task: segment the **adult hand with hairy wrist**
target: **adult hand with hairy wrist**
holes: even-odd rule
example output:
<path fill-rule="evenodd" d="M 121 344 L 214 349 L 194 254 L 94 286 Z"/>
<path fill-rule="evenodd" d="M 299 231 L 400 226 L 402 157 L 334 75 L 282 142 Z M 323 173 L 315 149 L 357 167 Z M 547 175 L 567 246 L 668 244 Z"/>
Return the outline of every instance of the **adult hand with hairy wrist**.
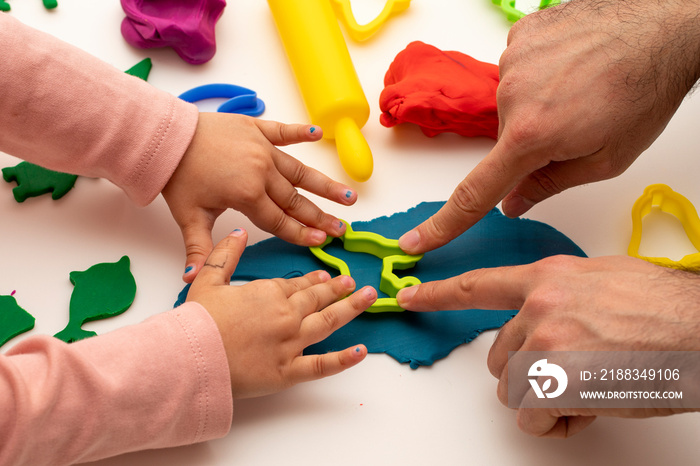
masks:
<path fill-rule="evenodd" d="M 497 93 L 499 120 L 499 138 L 493 149 L 458 186 L 444 207 L 437 214 L 400 238 L 401 249 L 411 254 L 423 253 L 445 244 L 472 226 L 501 200 L 504 213 L 512 218 L 521 215 L 537 203 L 570 187 L 618 176 L 658 137 L 700 75 L 700 2 L 667 2 L 647 1 L 637 2 L 574 0 L 568 3 L 531 14 L 515 23 L 510 32 L 506 49 L 500 59 L 500 82 Z"/>
<path fill-rule="evenodd" d="M 508 374 L 509 352 L 520 351 L 693 351 L 700 351 L 700 277 L 692 273 L 653 265 L 642 260 L 623 256 L 584 258 L 569 256 L 555 256 L 527 265 L 475 270 L 447 280 L 426 283 L 401 290 L 397 297 L 399 305 L 409 310 L 425 312 L 449 309 L 489 309 L 500 310 L 519 309 L 518 314 L 501 329 L 489 353 L 488 366 L 492 375 L 499 379 L 497 394 L 503 404 L 508 406 Z M 535 436 L 568 437 L 588 426 L 598 415 L 624 417 L 645 417 L 667 415 L 685 411 L 676 409 L 656 409 L 522 408 L 518 409 L 517 422 L 522 430 Z M 700 367 L 694 367 L 696 375 Z"/>

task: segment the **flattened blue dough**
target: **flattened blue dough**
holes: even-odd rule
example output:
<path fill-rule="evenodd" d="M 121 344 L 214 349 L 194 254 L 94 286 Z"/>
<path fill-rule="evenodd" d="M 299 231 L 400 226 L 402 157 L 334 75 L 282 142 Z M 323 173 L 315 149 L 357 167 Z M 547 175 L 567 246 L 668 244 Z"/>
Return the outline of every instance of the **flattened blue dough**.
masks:
<path fill-rule="evenodd" d="M 370 353 L 386 353 L 401 363 L 407 362 L 415 369 L 445 357 L 456 347 L 472 340 L 483 331 L 500 327 L 516 314 L 518 310 L 506 311 L 478 310 L 468 310 L 425 313 L 364 313 L 323 341 L 306 349 L 305 354 L 318 354 L 340 350 L 359 343 L 365 344 Z M 479 222 L 466 232 L 442 248 L 426 253 L 415 267 L 399 273 L 417 277 L 423 282 L 445 279 L 473 269 L 530 263 L 551 255 L 564 254 L 585 257 L 585 253 L 566 236 L 544 223 L 523 219 L 509 219 L 494 208 Z M 323 268 L 335 276 L 338 272 L 329 268 L 311 254 L 307 248 L 292 245 L 277 238 L 271 238 L 246 248 L 231 280 L 249 280 L 281 277 L 290 278 Z M 445 202 L 425 202 L 405 212 L 362 222 L 353 222 L 352 227 L 357 231 L 372 231 L 388 238 L 397 238 L 438 211 Z M 378 289 L 381 261 L 371 255 L 344 251 L 336 239 L 324 250 L 346 261 L 358 286 L 371 285 Z M 177 306 L 183 302 L 189 287 L 185 287 L 178 297 Z"/>

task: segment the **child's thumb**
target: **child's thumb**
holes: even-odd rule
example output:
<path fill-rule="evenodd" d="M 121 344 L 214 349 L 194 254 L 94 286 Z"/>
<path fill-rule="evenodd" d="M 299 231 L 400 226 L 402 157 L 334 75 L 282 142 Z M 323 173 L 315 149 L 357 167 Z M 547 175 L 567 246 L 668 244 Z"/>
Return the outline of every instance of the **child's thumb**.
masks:
<path fill-rule="evenodd" d="M 186 254 L 186 263 L 185 270 L 183 274 L 183 280 L 188 283 L 192 282 L 201 270 L 207 258 L 212 251 L 213 247 L 213 243 L 211 237 L 211 225 L 206 219 L 191 222 L 186 225 L 182 225 L 181 229 L 184 241 Z"/>
<path fill-rule="evenodd" d="M 206 260 L 198 274 L 196 279 L 196 283 L 202 283 L 206 285 L 228 285 L 230 282 L 230 278 L 237 266 L 240 258 L 245 248 L 247 240 L 247 232 L 242 229 L 234 229 L 228 236 L 218 243 Z"/>

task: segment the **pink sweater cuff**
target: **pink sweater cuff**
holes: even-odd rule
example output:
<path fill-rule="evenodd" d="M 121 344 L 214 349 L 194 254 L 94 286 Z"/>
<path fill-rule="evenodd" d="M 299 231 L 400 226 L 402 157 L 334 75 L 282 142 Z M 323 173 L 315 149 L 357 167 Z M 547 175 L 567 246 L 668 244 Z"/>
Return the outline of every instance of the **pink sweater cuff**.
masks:
<path fill-rule="evenodd" d="M 68 345 L 52 337 L 33 337 L 19 343 L 0 359 L 0 439 L 0 464 L 26 465 L 47 464 L 57 465 L 94 460 L 125 452 L 190 444 L 224 436 L 230 430 L 233 408 L 229 371 L 223 343 L 215 323 L 203 307 L 196 303 L 187 303 L 177 308 L 152 317 L 141 323 Z"/>

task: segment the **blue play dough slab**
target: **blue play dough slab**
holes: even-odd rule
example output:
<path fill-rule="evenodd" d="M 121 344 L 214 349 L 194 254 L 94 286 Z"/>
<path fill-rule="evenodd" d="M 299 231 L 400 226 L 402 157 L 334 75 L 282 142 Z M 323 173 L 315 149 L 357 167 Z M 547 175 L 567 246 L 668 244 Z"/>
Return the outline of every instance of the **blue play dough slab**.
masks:
<path fill-rule="evenodd" d="M 402 363 L 408 362 L 412 368 L 433 364 L 436 360 L 446 357 L 455 347 L 472 340 L 483 331 L 500 327 L 516 314 L 517 310 L 506 311 L 472 310 L 444 311 L 429 313 L 364 313 L 323 341 L 306 349 L 305 354 L 318 354 L 340 350 L 359 343 L 365 344 L 370 353 L 386 353 Z M 477 224 L 447 245 L 428 253 L 411 269 L 397 272 L 399 276 L 408 275 L 415 276 L 423 282 L 445 279 L 474 269 L 501 266 L 527 264 L 551 255 L 564 254 L 585 257 L 585 253 L 573 242 L 555 229 L 543 223 L 525 219 L 509 219 L 494 208 Z M 245 281 L 263 278 L 290 278 L 303 275 L 314 270 L 325 269 L 335 276 L 338 272 L 328 267 L 313 256 L 307 248 L 292 245 L 277 238 L 271 238 L 246 248 L 232 279 Z M 367 221 L 353 222 L 352 226 L 355 231 L 372 231 L 388 238 L 397 238 L 438 211 L 445 202 L 425 202 L 407 211 Z M 382 261 L 368 254 L 346 252 L 339 240 L 335 240 L 323 250 L 342 259 L 348 264 L 358 289 L 365 285 L 371 285 L 378 289 Z M 179 295 L 176 306 L 185 301 L 188 285 Z"/>

